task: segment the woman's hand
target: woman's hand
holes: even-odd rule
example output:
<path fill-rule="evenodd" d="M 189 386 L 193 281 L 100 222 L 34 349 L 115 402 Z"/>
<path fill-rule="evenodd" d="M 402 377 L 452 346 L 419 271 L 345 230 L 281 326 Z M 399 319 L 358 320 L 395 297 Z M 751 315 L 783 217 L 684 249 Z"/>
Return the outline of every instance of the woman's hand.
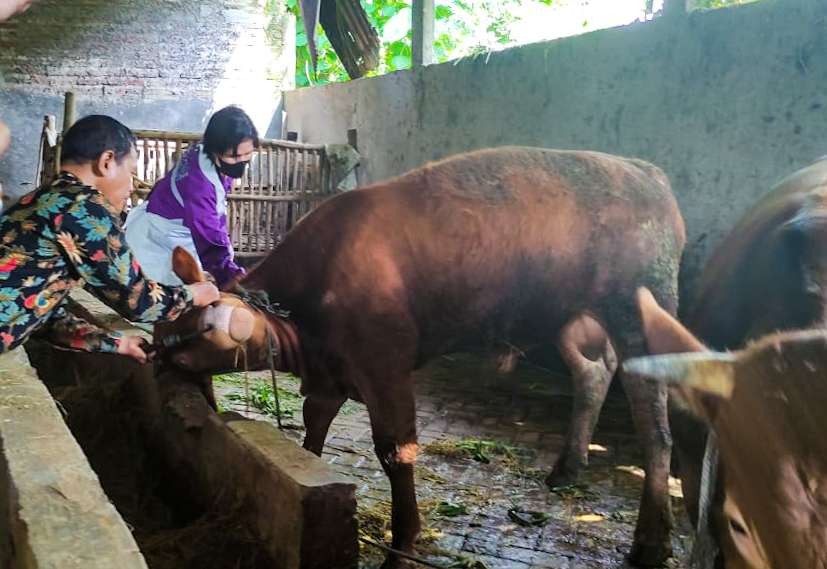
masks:
<path fill-rule="evenodd" d="M 209 282 L 197 282 L 186 286 L 188 286 L 193 295 L 193 304 L 197 307 L 204 307 L 218 301 L 220 297 L 219 292 L 215 285 Z"/>
<path fill-rule="evenodd" d="M 121 338 L 118 347 L 117 353 L 126 356 L 130 357 L 142 364 L 147 363 L 148 357 L 144 349 L 148 344 L 144 338 L 136 335 L 137 336 L 125 336 Z"/>

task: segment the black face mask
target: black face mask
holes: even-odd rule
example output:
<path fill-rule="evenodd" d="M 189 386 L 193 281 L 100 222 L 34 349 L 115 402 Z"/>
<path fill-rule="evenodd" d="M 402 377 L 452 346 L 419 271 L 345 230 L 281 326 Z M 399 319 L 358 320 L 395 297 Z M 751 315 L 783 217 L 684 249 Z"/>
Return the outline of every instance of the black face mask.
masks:
<path fill-rule="evenodd" d="M 218 170 L 225 175 L 237 179 L 242 177 L 246 167 L 249 163 L 249 161 L 239 162 L 232 164 L 226 163 L 219 158 L 218 161 Z"/>

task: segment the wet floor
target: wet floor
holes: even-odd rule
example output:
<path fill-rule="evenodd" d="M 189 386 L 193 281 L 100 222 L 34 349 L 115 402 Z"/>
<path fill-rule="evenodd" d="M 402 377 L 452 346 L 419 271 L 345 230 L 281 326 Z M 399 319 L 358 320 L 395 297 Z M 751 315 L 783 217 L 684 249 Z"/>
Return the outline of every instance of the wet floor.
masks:
<path fill-rule="evenodd" d="M 610 391 L 592 444 L 591 463 L 577 486 L 550 492 L 543 482 L 562 446 L 571 404 L 569 378 L 526 364 L 509 376 L 497 375 L 488 363 L 466 353 L 441 358 L 417 373 L 417 419 L 422 449 L 416 469 L 418 495 L 424 526 L 418 554 L 445 567 L 532 568 L 622 568 L 631 543 L 642 480 L 642 455 L 622 391 Z M 374 455 L 367 413 L 363 405 L 348 402 L 332 424 L 323 456 L 335 469 L 357 483 L 361 533 L 378 541 L 389 538 L 389 485 Z M 269 373 L 218 377 L 216 388 L 223 408 L 237 410 L 259 419 L 274 420 Z M 282 405 L 291 437 L 301 441 L 301 404 L 295 379 L 279 375 Z M 684 557 L 689 530 L 682 508 L 678 484 L 673 489 L 677 528 L 673 541 L 676 557 Z M 383 556 L 375 549 L 363 545 L 362 567 L 378 567 Z M 674 559 L 668 567 L 682 566 Z"/>

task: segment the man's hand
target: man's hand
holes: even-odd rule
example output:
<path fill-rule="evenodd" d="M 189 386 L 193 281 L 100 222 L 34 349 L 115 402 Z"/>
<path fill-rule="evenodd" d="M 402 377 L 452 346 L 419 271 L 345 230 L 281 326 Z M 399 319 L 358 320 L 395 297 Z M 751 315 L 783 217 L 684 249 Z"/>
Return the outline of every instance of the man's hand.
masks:
<path fill-rule="evenodd" d="M 214 284 L 207 282 L 198 282 L 186 286 L 188 286 L 193 295 L 194 302 L 194 306 L 199 307 L 207 306 L 218 301 L 220 297 L 219 292 Z"/>
<path fill-rule="evenodd" d="M 148 344 L 144 338 L 136 335 L 137 336 L 125 336 L 121 338 L 118 347 L 117 353 L 126 356 L 130 357 L 142 364 L 144 364 L 148 361 L 148 357 L 144 349 Z"/>

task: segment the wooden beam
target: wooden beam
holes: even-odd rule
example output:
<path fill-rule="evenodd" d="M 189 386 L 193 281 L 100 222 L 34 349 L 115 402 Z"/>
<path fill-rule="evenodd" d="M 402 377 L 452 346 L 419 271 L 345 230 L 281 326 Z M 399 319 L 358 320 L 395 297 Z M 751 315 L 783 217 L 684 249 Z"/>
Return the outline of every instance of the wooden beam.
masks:
<path fill-rule="evenodd" d="M 434 63 L 434 49 L 433 51 L 435 17 L 434 0 L 413 0 L 412 5 L 412 59 L 413 67 L 418 67 Z"/>

